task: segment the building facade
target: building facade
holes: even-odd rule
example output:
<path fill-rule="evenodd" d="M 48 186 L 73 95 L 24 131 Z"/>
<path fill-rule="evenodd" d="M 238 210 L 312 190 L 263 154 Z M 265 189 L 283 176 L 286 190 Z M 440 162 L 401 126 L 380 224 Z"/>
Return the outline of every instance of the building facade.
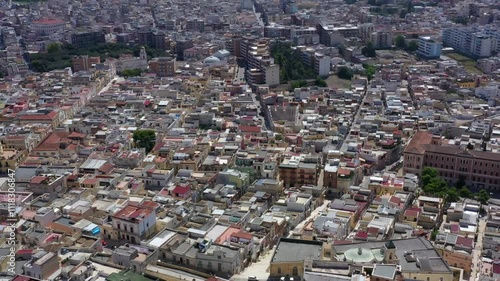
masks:
<path fill-rule="evenodd" d="M 422 58 L 427 59 L 435 59 L 440 57 L 441 55 L 441 44 L 438 42 L 429 37 L 420 37 L 418 43 L 417 55 Z"/>
<path fill-rule="evenodd" d="M 460 179 L 464 180 L 469 187 L 476 190 L 485 189 L 488 191 L 500 191 L 500 154 L 491 152 L 480 151 L 465 149 L 453 146 L 443 145 L 441 137 L 435 136 L 427 132 L 418 132 L 412 139 L 410 143 L 405 150 L 404 155 L 404 164 L 403 169 L 404 173 L 421 174 L 423 167 L 430 167 L 434 168 L 438 171 L 438 175 L 450 184 L 454 184 Z"/>

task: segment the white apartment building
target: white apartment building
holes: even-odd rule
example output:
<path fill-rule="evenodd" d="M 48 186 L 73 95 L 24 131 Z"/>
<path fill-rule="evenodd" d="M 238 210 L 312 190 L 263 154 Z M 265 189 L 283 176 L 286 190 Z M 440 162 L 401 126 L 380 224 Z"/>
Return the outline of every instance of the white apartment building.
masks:
<path fill-rule="evenodd" d="M 434 40 L 430 37 L 420 37 L 418 42 L 418 46 L 417 53 L 420 57 L 428 59 L 439 58 L 441 54 L 441 43 L 438 42 Z"/>
<path fill-rule="evenodd" d="M 490 28 L 464 27 L 452 27 L 444 30 L 443 33 L 443 43 L 447 46 L 454 48 L 457 51 L 466 55 L 477 58 L 491 57 L 493 51 L 498 51 L 499 49 L 500 31 Z"/>

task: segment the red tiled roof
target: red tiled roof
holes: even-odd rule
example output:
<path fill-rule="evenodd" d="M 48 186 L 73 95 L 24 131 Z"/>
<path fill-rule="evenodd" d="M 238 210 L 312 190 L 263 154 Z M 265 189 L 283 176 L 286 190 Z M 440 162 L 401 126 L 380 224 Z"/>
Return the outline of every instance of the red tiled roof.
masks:
<path fill-rule="evenodd" d="M 96 183 L 97 183 L 98 179 L 94 178 L 88 178 L 84 180 L 83 179 L 82 184 L 87 185 L 92 185 Z"/>
<path fill-rule="evenodd" d="M 29 249 L 21 249 L 22 250 L 19 250 L 15 253 L 17 254 L 21 254 L 19 255 L 24 254 L 29 254 L 33 252 L 33 250 Z"/>
<path fill-rule="evenodd" d="M 500 260 L 496 260 L 495 262 L 494 260 L 492 272 L 495 274 L 500 274 Z"/>
<path fill-rule="evenodd" d="M 405 211 L 404 215 L 410 217 L 417 217 L 420 212 L 420 211 L 408 209 L 408 210 Z"/>
<path fill-rule="evenodd" d="M 261 132 L 261 127 L 257 126 L 244 125 L 240 125 L 238 129 L 242 132 L 259 133 Z"/>
<path fill-rule="evenodd" d="M 406 148 L 405 151 L 406 152 L 420 153 L 421 154 L 425 152 L 421 145 L 430 144 L 432 139 L 432 134 L 422 131 L 421 132 L 417 132 L 412 138 L 410 142 Z"/>
<path fill-rule="evenodd" d="M 33 23 L 38 24 L 50 25 L 53 24 L 60 24 L 64 23 L 64 21 L 59 19 L 47 18 L 41 18 L 41 19 L 34 21 L 33 22 Z"/>
<path fill-rule="evenodd" d="M 183 185 L 178 185 L 173 189 L 173 193 L 176 194 L 182 195 L 187 194 L 191 190 L 189 186 L 187 185 L 181 186 Z"/>
<path fill-rule="evenodd" d="M 112 171 L 114 167 L 113 165 L 109 163 L 105 163 L 104 166 L 103 164 L 99 170 L 100 171 L 107 174 L 108 173 Z"/>
<path fill-rule="evenodd" d="M 253 238 L 253 235 L 249 233 L 247 233 L 243 231 L 241 231 L 231 234 L 232 237 L 241 238 L 241 239 L 250 240 Z"/>
<path fill-rule="evenodd" d="M 43 182 L 46 178 L 45 176 L 36 176 L 32 178 L 30 182 L 31 183 L 35 184 L 39 184 Z"/>
<path fill-rule="evenodd" d="M 139 208 L 132 206 L 127 206 L 115 214 L 114 217 L 119 219 L 128 220 L 132 220 L 134 219 L 138 221 L 144 220 L 142 219 L 150 214 L 151 214 L 152 210 L 145 208 Z M 143 216 L 143 218 L 140 217 Z"/>
<path fill-rule="evenodd" d="M 374 227 L 369 227 L 367 232 L 370 234 L 378 234 L 379 230 L 378 228 Z"/>
<path fill-rule="evenodd" d="M 346 169 L 342 168 L 339 168 L 338 170 L 338 174 L 341 175 L 345 175 L 347 176 L 351 174 L 351 170 Z"/>
<path fill-rule="evenodd" d="M 389 201 L 389 202 L 399 205 L 401 202 L 401 198 L 394 196 L 392 196 Z"/>
<path fill-rule="evenodd" d="M 355 237 L 359 239 L 366 239 L 368 238 L 368 234 L 367 233 L 362 231 L 359 231 L 357 232 Z"/>
<path fill-rule="evenodd" d="M 460 237 L 457 237 L 456 245 L 460 245 L 468 248 L 472 248 L 473 246 L 473 240 L 472 238 L 468 238 L 459 236 Z"/>
<path fill-rule="evenodd" d="M 75 132 L 71 132 L 73 133 L 69 134 L 68 138 L 85 138 L 86 134 Z"/>
<path fill-rule="evenodd" d="M 52 120 L 57 116 L 57 112 L 53 111 L 47 114 L 33 114 L 23 115 L 19 117 L 21 121 L 22 120 Z"/>
<path fill-rule="evenodd" d="M 454 233 L 458 233 L 460 229 L 459 225 L 455 224 L 452 224 L 450 227 L 451 232 Z"/>

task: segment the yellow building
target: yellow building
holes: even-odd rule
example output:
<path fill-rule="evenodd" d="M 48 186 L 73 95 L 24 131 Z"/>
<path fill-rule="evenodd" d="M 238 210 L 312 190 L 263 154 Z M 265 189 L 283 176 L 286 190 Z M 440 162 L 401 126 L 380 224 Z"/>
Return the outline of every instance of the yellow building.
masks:
<path fill-rule="evenodd" d="M 15 170 L 18 166 L 19 164 L 23 162 L 27 155 L 27 151 L 18 150 L 14 149 L 3 149 L 3 146 L 0 142 L 0 173 L 5 174 L 7 174 L 9 170 Z"/>
<path fill-rule="evenodd" d="M 281 238 L 272 257 L 270 265 L 270 277 L 277 277 L 285 276 L 292 277 L 299 277 L 302 279 L 304 272 L 304 263 L 308 260 L 319 260 L 323 259 L 323 242 L 317 241 L 302 240 L 285 238 Z"/>
<path fill-rule="evenodd" d="M 472 255 L 464 251 L 455 251 L 450 249 L 442 248 L 438 248 L 437 250 L 443 258 L 449 265 L 454 267 L 463 269 L 464 275 L 469 276 L 471 272 L 472 264 Z"/>

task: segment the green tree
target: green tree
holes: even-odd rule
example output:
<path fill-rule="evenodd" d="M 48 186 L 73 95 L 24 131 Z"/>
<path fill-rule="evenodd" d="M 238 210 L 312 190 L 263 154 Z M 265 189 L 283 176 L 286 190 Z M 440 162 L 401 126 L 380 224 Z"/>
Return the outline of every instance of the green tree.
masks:
<path fill-rule="evenodd" d="M 299 88 L 301 88 L 307 86 L 307 81 L 303 80 L 298 80 L 300 81 L 293 81 L 291 84 L 292 89 Z"/>
<path fill-rule="evenodd" d="M 338 71 L 337 76 L 342 79 L 348 80 L 352 79 L 353 75 L 353 73 L 348 67 L 344 66 L 341 66 Z"/>
<path fill-rule="evenodd" d="M 432 231 L 431 234 L 431 241 L 435 241 L 436 238 L 439 233 L 440 232 L 436 229 Z"/>
<path fill-rule="evenodd" d="M 456 182 L 455 186 L 458 190 L 459 189 L 465 186 L 466 188 L 466 183 L 463 177 L 460 177 L 458 181 Z"/>
<path fill-rule="evenodd" d="M 156 135 L 154 130 L 136 130 L 133 134 L 134 144 L 135 142 L 135 147 L 141 148 L 145 148 L 146 152 L 147 153 L 148 153 L 154 148 L 156 141 Z"/>
<path fill-rule="evenodd" d="M 469 19 L 466 17 L 457 17 L 453 19 L 452 20 L 452 21 L 458 24 L 467 25 L 469 23 Z"/>
<path fill-rule="evenodd" d="M 121 76 L 126 77 L 124 78 L 131 77 L 136 77 L 141 75 L 143 71 L 140 69 L 126 69 L 126 70 L 119 72 L 118 75 Z"/>
<path fill-rule="evenodd" d="M 376 68 L 372 65 L 364 64 L 363 66 L 365 70 L 365 74 L 368 79 L 368 80 L 372 80 L 376 72 Z"/>
<path fill-rule="evenodd" d="M 449 189 L 446 195 L 446 202 L 456 202 L 460 200 L 460 196 L 458 190 L 454 187 L 453 187 Z"/>
<path fill-rule="evenodd" d="M 487 204 L 490 198 L 490 196 L 488 192 L 486 190 L 482 189 L 476 194 L 476 200 L 477 200 L 483 204 L 483 205 Z"/>
<path fill-rule="evenodd" d="M 403 35 L 398 35 L 395 40 L 395 44 L 397 48 L 405 49 L 404 48 L 406 47 L 406 43 L 405 38 Z"/>
<path fill-rule="evenodd" d="M 47 52 L 50 53 L 56 53 L 60 51 L 60 46 L 59 44 L 54 42 L 55 43 L 50 43 L 47 47 Z"/>
<path fill-rule="evenodd" d="M 473 196 L 472 192 L 465 186 L 463 186 L 458 190 L 460 197 L 465 198 L 472 198 Z"/>
<path fill-rule="evenodd" d="M 422 171 L 421 175 L 422 175 L 421 177 L 423 185 L 424 186 L 425 186 L 430 183 L 430 181 L 434 178 L 436 178 L 438 174 L 437 169 L 430 167 L 425 167 Z"/>
<path fill-rule="evenodd" d="M 410 41 L 410 42 L 407 48 L 407 51 L 411 52 L 415 52 L 418 48 L 418 43 L 414 40 Z"/>
<path fill-rule="evenodd" d="M 321 87 L 327 87 L 327 84 L 325 80 L 320 77 L 317 77 L 315 81 L 316 86 Z"/>
<path fill-rule="evenodd" d="M 362 48 L 362 54 L 367 57 L 376 57 L 376 51 L 372 43 L 370 42 L 368 42 L 365 47 Z"/>

